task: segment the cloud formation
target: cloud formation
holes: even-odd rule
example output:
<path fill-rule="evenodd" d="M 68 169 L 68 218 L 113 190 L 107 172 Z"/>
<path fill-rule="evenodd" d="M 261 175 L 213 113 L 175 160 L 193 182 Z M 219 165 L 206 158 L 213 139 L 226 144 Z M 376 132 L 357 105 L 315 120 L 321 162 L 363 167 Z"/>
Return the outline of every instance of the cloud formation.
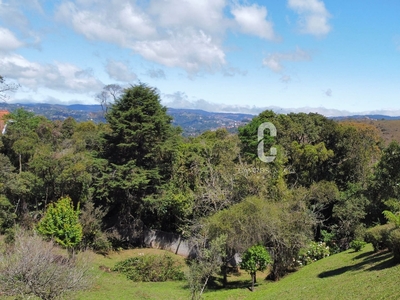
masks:
<path fill-rule="evenodd" d="M 285 61 L 290 61 L 294 62 L 301 61 L 307 61 L 311 60 L 311 57 L 309 53 L 299 48 L 295 48 L 297 49 L 293 52 L 285 53 L 274 53 L 267 56 L 263 61 L 263 65 L 269 68 L 273 71 L 278 73 L 284 70 L 284 67 L 282 63 Z"/>
<path fill-rule="evenodd" d="M 271 20 L 267 20 L 267 11 L 266 7 L 254 4 L 249 6 L 233 5 L 229 0 L 185 0 L 150 0 L 147 5 L 143 5 L 139 2 L 122 0 L 77 0 L 75 1 L 63 1 L 56 9 L 56 19 L 68 25 L 78 33 L 90 40 L 110 42 L 132 50 L 147 60 L 169 67 L 176 67 L 184 69 L 190 76 L 203 71 L 212 73 L 220 71 L 228 64 L 223 43 L 228 30 L 235 31 L 273 41 L 276 37 Z M 231 15 L 225 13 L 230 9 Z M 112 20 L 105 23 L 104 20 Z"/>
<path fill-rule="evenodd" d="M 0 27 L 0 51 L 4 51 L 8 52 L 9 51 L 14 50 L 23 46 L 23 43 L 19 41 L 11 31 L 6 28 L 4 28 Z"/>
<path fill-rule="evenodd" d="M 109 59 L 106 65 L 106 71 L 110 78 L 111 78 L 117 81 L 124 82 L 128 82 L 130 83 L 136 80 L 137 76 L 134 72 L 130 70 L 129 65 L 127 62 L 116 61 Z"/>
<path fill-rule="evenodd" d="M 0 58 L 0 69 L 4 77 L 8 77 L 16 79 L 22 85 L 34 90 L 36 90 L 41 87 L 68 92 L 86 93 L 101 89 L 103 85 L 100 81 L 93 76 L 93 72 L 89 69 L 84 70 L 72 64 L 66 63 L 43 64 L 32 62 L 17 54 L 12 54 L 10 55 L 6 55 Z"/>
<path fill-rule="evenodd" d="M 328 22 L 328 21 L 331 16 L 327 10 L 323 1 L 319 0 L 288 0 L 288 7 L 296 12 L 299 16 L 298 24 L 300 29 L 300 33 L 309 34 L 316 36 L 323 36 L 327 34 L 331 31 L 331 27 Z"/>
<path fill-rule="evenodd" d="M 272 22 L 266 20 L 267 14 L 267 8 L 254 4 L 250 6 L 238 6 L 234 8 L 231 12 L 234 16 L 235 20 L 239 26 L 239 30 L 244 33 L 257 36 L 268 40 L 272 40 L 276 38 L 275 35 Z"/>

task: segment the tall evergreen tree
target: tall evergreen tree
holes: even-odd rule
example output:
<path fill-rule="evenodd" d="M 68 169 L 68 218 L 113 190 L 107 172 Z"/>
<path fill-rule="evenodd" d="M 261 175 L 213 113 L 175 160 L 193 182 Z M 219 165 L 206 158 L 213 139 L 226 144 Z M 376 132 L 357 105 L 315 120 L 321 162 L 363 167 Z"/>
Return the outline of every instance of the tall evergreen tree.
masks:
<path fill-rule="evenodd" d="M 100 197 L 107 200 L 110 206 L 109 215 L 109 221 L 119 229 L 123 236 L 130 237 L 144 224 L 150 227 L 157 221 L 157 195 L 170 177 L 175 153 L 178 131 L 171 125 L 172 119 L 167 113 L 167 109 L 160 104 L 160 98 L 156 89 L 141 83 L 126 89 L 122 95 L 110 108 L 106 116 L 110 130 L 104 137 L 104 149 L 103 158 L 108 160 L 107 170 L 103 173 L 98 191 Z"/>

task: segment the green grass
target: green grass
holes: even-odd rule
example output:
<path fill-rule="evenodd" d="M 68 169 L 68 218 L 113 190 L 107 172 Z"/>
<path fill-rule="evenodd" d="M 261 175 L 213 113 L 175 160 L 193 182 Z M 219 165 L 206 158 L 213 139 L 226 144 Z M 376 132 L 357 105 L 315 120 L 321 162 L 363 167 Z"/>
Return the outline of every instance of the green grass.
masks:
<path fill-rule="evenodd" d="M 216 292 L 207 294 L 207 299 L 398 299 L 400 294 L 400 288 L 398 280 L 400 273 L 400 265 L 396 265 L 393 261 L 391 253 L 387 252 L 373 253 L 371 245 L 367 245 L 362 251 L 358 252 L 351 250 L 326 258 L 304 267 L 298 271 L 287 276 L 278 282 L 269 282 L 259 285 L 255 292 L 246 294 L 241 291 L 235 293 L 231 291 Z"/>
<path fill-rule="evenodd" d="M 385 251 L 373 254 L 372 247 L 369 243 L 362 251 L 356 252 L 349 250 L 326 258 L 304 267 L 298 271 L 290 274 L 278 282 L 265 281 L 266 273 L 257 273 L 258 282 L 254 292 L 249 292 L 250 276 L 244 272 L 228 276 L 228 288 L 221 288 L 220 278 L 216 278 L 211 288 L 208 288 L 204 294 L 204 299 L 230 300 L 241 299 L 323 299 L 398 299 L 400 294 L 400 287 L 398 279 L 400 275 L 400 265 L 393 262 L 391 253 Z M 137 283 L 129 280 L 123 275 L 116 272 L 109 272 L 108 268 L 112 268 L 116 263 L 141 253 L 148 254 L 164 254 L 163 250 L 149 249 L 133 249 L 113 253 L 108 256 L 97 255 L 93 254 L 92 261 L 93 266 L 91 271 L 94 277 L 93 286 L 87 291 L 75 293 L 66 299 L 99 300 L 110 299 L 157 299 L 189 299 L 190 295 L 186 282 Z M 184 257 L 176 256 L 177 260 L 184 264 Z"/>
<path fill-rule="evenodd" d="M 166 252 L 161 250 L 153 249 L 132 249 L 113 253 L 108 256 L 95 255 L 93 262 L 93 273 L 95 280 L 93 287 L 88 291 L 77 293 L 76 299 L 94 300 L 110 299 L 131 299 L 189 299 L 189 293 L 185 281 L 149 283 L 135 282 L 129 280 L 123 275 L 116 272 L 110 272 L 105 268 L 110 268 L 114 267 L 116 263 L 133 256 L 139 255 L 139 253 L 148 254 L 162 254 Z M 185 261 L 183 257 L 177 256 L 175 257 L 185 266 Z"/>
<path fill-rule="evenodd" d="M 372 245 L 367 245 L 362 251 L 356 252 L 349 250 L 324 259 L 302 268 L 298 271 L 288 275 L 279 282 L 264 281 L 266 274 L 258 273 L 258 283 L 254 292 L 249 292 L 250 278 L 244 271 L 240 275 L 231 275 L 228 279 L 229 285 L 224 290 L 217 279 L 213 286 L 205 292 L 204 299 L 309 299 L 398 299 L 400 292 L 398 281 L 400 273 L 400 265 L 395 265 L 389 252 L 372 253 Z M 135 283 L 128 280 L 122 275 L 114 272 L 109 273 L 99 269 L 100 266 L 113 267 L 116 262 L 127 258 L 140 252 L 147 253 L 159 253 L 163 251 L 152 249 L 135 249 L 112 254 L 108 257 L 96 256 L 94 262 L 94 273 L 97 277 L 96 281 L 91 290 L 77 294 L 77 299 L 189 299 L 189 292 L 185 282 L 139 283 Z M 183 262 L 183 258 L 179 257 Z"/>

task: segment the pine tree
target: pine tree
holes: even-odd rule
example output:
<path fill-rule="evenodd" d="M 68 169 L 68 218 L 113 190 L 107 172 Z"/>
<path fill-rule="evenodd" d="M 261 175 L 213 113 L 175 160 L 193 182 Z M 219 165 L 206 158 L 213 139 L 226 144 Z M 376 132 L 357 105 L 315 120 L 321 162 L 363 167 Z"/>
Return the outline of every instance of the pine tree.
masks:
<path fill-rule="evenodd" d="M 143 84 L 139 84 L 125 90 L 121 97 L 111 106 L 106 116 L 111 130 L 104 136 L 104 149 L 103 158 L 108 160 L 108 168 L 102 175 L 98 192 L 100 197 L 107 200 L 110 205 L 109 216 L 113 216 L 115 220 L 109 220 L 118 228 L 127 230 L 121 234 L 130 236 L 138 229 L 138 225 L 143 223 L 149 226 L 156 221 L 156 201 L 157 195 L 170 177 L 175 153 L 177 148 L 176 144 L 178 131 L 172 126 L 172 119 L 167 113 L 167 108 L 161 105 L 159 95 L 156 89 Z"/>

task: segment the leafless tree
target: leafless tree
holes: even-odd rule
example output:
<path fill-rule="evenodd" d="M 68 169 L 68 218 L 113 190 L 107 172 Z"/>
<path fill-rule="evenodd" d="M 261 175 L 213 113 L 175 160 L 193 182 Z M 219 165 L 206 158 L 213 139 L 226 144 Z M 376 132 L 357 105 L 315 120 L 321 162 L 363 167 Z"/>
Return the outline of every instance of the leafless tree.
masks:
<path fill-rule="evenodd" d="M 5 102 L 8 98 L 6 92 L 15 92 L 19 87 L 19 85 L 14 83 L 6 83 L 4 77 L 0 75 L 0 101 L 4 101 Z"/>
<path fill-rule="evenodd" d="M 112 84 L 104 86 L 102 92 L 96 95 L 96 99 L 100 104 L 102 107 L 103 113 L 106 114 L 111 103 L 111 102 L 115 102 L 119 97 L 123 91 L 122 87 L 116 84 Z"/>
<path fill-rule="evenodd" d="M 0 294 L 11 296 L 35 296 L 45 300 L 59 298 L 67 292 L 79 290 L 87 288 L 90 283 L 90 278 L 88 274 L 89 268 L 89 258 L 82 253 L 73 258 L 60 255 L 59 249 L 51 242 L 46 242 L 36 235 L 20 231 L 16 233 L 14 245 L 8 249 L 4 253 L 0 253 Z"/>

